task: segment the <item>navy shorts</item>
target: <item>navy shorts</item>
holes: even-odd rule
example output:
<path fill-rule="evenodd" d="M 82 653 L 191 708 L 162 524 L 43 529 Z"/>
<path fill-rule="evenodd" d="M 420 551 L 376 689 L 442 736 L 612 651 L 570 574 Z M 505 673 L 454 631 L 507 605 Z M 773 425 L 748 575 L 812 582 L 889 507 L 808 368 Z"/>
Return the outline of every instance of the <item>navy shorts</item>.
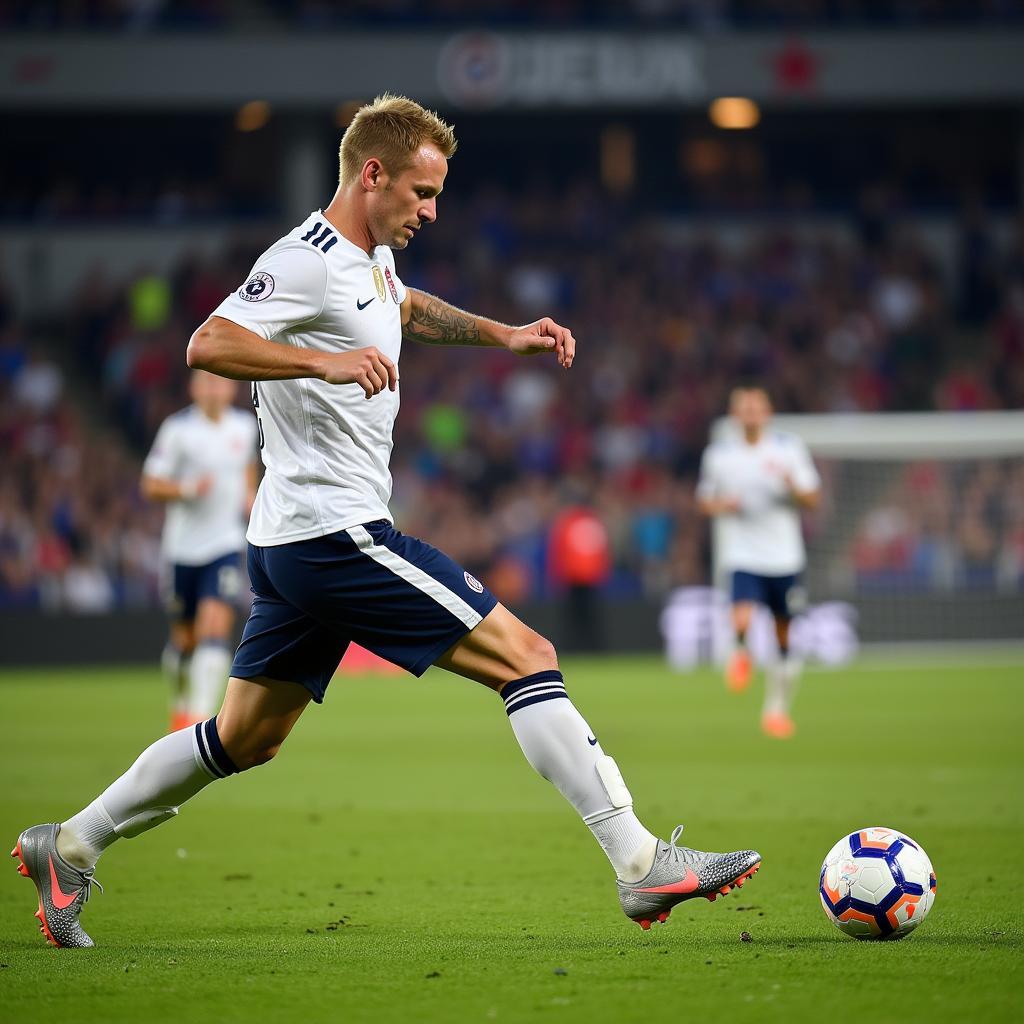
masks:
<path fill-rule="evenodd" d="M 206 598 L 213 598 L 231 604 L 237 603 L 242 590 L 243 578 L 239 553 L 231 553 L 204 565 L 186 565 L 178 563 L 172 565 L 170 575 L 170 592 L 167 598 L 168 614 L 175 620 L 188 622 L 194 620 L 199 602 Z"/>
<path fill-rule="evenodd" d="M 462 567 L 431 545 L 398 532 L 384 519 L 322 537 L 270 547 L 248 546 L 248 565 L 254 600 L 230 673 L 237 678 L 265 677 L 300 683 L 320 702 L 350 642 L 355 642 L 418 676 L 479 623 L 497 604 L 496 598 Z"/>
<path fill-rule="evenodd" d="M 732 586 L 731 599 L 733 603 L 746 602 L 754 602 L 766 605 L 776 618 L 789 620 L 801 611 L 805 602 L 798 575 L 770 576 L 754 574 L 744 571 L 734 571 L 732 578 Z"/>

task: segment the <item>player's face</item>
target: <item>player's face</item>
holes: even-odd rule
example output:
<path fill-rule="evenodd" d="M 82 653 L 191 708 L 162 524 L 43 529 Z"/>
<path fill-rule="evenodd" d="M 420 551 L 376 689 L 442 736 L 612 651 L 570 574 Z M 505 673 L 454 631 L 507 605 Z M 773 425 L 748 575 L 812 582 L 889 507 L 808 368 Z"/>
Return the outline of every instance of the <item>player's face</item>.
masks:
<path fill-rule="evenodd" d="M 733 415 L 744 430 L 762 430 L 771 415 L 771 406 L 765 394 L 758 390 L 746 390 L 736 394 L 733 399 L 732 406 Z"/>
<path fill-rule="evenodd" d="M 203 371 L 195 371 L 190 382 L 190 390 L 193 401 L 208 415 L 217 415 L 233 403 L 237 390 L 237 382 Z"/>
<path fill-rule="evenodd" d="M 431 145 L 423 145 L 415 154 L 411 165 L 394 177 L 388 176 L 383 188 L 376 192 L 371 214 L 371 226 L 376 244 L 384 244 L 396 249 L 404 248 L 423 224 L 435 222 L 437 196 L 441 192 L 448 167 L 447 160 L 440 151 Z"/>

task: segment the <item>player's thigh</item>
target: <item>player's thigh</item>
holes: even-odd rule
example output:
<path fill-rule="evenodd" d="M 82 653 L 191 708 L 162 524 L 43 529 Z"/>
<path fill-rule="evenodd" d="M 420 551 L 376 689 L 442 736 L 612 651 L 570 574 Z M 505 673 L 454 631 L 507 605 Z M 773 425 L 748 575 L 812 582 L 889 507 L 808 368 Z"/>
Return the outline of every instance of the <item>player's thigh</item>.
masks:
<path fill-rule="evenodd" d="M 235 619 L 235 609 L 233 605 L 216 597 L 204 597 L 199 601 L 196 612 L 195 627 L 195 637 L 197 642 L 209 639 L 226 639 L 230 633 Z"/>
<path fill-rule="evenodd" d="M 222 706 L 217 718 L 217 732 L 225 749 L 237 767 L 244 769 L 266 762 L 275 755 L 311 699 L 311 693 L 301 684 L 262 677 L 247 679 L 232 677 L 229 681 Z"/>
<path fill-rule="evenodd" d="M 558 669 L 557 655 L 553 645 L 499 603 L 478 625 L 459 640 L 435 662 L 439 666 L 497 690 L 510 681 L 542 671 Z"/>

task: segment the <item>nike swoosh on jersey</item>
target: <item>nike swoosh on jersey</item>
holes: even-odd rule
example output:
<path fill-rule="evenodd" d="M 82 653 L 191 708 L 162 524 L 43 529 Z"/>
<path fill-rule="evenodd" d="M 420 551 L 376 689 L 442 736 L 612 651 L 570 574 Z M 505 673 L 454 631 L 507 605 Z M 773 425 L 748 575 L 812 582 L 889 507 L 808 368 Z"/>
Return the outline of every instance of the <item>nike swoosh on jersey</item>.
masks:
<path fill-rule="evenodd" d="M 82 890 L 76 890 L 70 895 L 65 894 L 60 888 L 52 859 L 52 855 L 49 855 L 49 862 L 51 885 L 50 899 L 56 909 L 61 910 L 65 909 L 71 905 L 77 898 L 80 894 Z"/>
<path fill-rule="evenodd" d="M 356 305 L 358 310 L 362 311 L 364 309 L 373 302 L 375 297 L 371 297 L 371 299 L 361 302 L 357 299 Z"/>
<path fill-rule="evenodd" d="M 695 891 L 699 885 L 698 876 L 691 870 L 687 868 L 687 874 L 680 880 L 663 886 L 637 888 L 633 891 L 658 894 L 665 894 L 678 893 L 683 894 Z"/>
<path fill-rule="evenodd" d="M 598 742 L 596 738 L 591 736 L 592 737 L 588 737 L 588 743 L 593 746 L 596 746 Z"/>

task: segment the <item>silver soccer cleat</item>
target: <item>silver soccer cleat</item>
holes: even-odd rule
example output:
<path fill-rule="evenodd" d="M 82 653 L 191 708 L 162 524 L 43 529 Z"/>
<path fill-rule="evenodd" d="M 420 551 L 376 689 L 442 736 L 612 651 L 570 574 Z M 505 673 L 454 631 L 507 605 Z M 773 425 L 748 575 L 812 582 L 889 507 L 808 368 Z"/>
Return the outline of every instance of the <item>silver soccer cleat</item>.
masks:
<path fill-rule="evenodd" d="M 675 828 L 668 843 L 659 842 L 652 867 L 647 876 L 634 884 L 616 880 L 621 907 L 626 915 L 647 931 L 653 922 L 666 922 L 674 905 L 700 896 L 713 901 L 720 895 L 725 895 L 735 887 L 740 887 L 757 872 L 761 863 L 760 854 L 752 850 L 723 853 L 704 852 L 675 845 L 684 828 L 681 824 Z"/>
<path fill-rule="evenodd" d="M 11 855 L 19 860 L 18 873 L 33 880 L 38 892 L 39 906 L 35 916 L 40 922 L 40 930 L 51 945 L 58 947 L 94 947 L 94 942 L 79 924 L 79 915 L 95 884 L 102 890 L 102 886 L 93 879 L 93 870 L 81 870 L 67 863 L 57 851 L 56 841 L 60 828 L 59 824 L 52 823 L 33 826 L 22 832 Z"/>

